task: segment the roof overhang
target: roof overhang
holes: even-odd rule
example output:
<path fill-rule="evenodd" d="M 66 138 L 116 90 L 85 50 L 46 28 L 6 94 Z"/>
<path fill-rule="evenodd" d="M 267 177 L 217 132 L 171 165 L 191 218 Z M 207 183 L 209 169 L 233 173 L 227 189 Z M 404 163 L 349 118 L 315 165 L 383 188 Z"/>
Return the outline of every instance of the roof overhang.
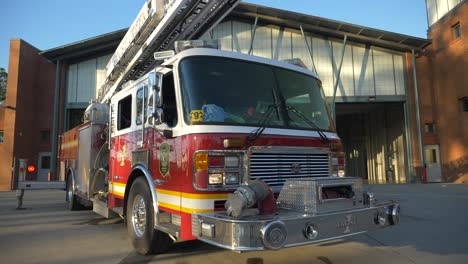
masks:
<path fill-rule="evenodd" d="M 239 18 L 248 19 L 254 21 L 255 17 L 258 17 L 259 23 L 268 24 L 272 24 L 300 30 L 300 25 L 308 32 L 327 37 L 343 39 L 346 34 L 348 40 L 351 41 L 403 52 L 408 52 L 412 50 L 420 51 L 432 43 L 430 40 L 376 29 L 333 20 L 299 13 L 246 3 L 240 3 L 231 14 L 229 18 Z"/>
<path fill-rule="evenodd" d="M 61 60 L 70 60 L 79 59 L 90 56 L 95 56 L 96 54 L 113 53 L 123 38 L 127 31 L 127 29 L 123 29 L 116 31 L 112 32 L 102 35 L 83 40 L 69 44 L 47 50 L 41 52 L 40 54 L 52 61 Z"/>
<path fill-rule="evenodd" d="M 305 31 L 322 36 L 341 39 L 346 35 L 348 40 L 351 41 L 403 52 L 407 52 L 412 50 L 421 51 L 427 46 L 431 44 L 430 40 L 380 30 L 313 16 L 242 2 L 234 10 L 227 18 L 242 19 L 252 21 L 258 16 L 260 24 L 272 24 L 299 30 L 301 25 Z M 40 54 L 52 61 L 63 60 L 69 61 L 82 59 L 88 57 L 96 56 L 96 54 L 113 53 L 125 35 L 128 29 L 123 29 L 102 35 L 43 51 Z"/>

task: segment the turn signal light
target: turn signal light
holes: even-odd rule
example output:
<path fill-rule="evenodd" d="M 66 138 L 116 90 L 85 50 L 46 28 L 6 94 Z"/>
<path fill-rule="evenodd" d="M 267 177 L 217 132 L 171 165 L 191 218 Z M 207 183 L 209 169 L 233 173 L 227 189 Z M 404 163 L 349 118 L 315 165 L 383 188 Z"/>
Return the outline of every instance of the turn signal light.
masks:
<path fill-rule="evenodd" d="M 204 171 L 208 170 L 208 153 L 204 152 L 200 152 L 195 155 L 195 169 L 198 171 Z"/>

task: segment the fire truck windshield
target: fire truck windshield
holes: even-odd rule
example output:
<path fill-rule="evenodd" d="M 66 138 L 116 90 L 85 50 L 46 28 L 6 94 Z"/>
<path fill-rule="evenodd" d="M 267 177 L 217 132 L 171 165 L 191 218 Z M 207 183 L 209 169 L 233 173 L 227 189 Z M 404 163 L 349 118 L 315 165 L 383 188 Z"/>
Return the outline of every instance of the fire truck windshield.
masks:
<path fill-rule="evenodd" d="M 298 72 L 269 65 L 227 58 L 202 56 L 183 59 L 180 64 L 180 74 L 184 111 L 184 118 L 187 124 L 214 124 L 256 126 L 274 105 L 274 113 L 263 125 L 267 127 L 314 130 L 319 129 L 327 131 L 331 130 L 330 119 L 318 80 L 311 76 Z M 287 110 L 292 107 L 303 115 L 302 117 Z M 317 127 L 310 126 L 312 121 Z"/>

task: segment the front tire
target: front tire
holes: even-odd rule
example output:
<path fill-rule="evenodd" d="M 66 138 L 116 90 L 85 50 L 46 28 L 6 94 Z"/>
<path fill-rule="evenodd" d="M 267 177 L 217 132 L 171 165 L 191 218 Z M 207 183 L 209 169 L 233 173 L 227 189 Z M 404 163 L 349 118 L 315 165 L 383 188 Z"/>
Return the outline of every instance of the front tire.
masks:
<path fill-rule="evenodd" d="M 162 253 L 167 251 L 172 243 L 172 239 L 165 233 L 158 230 L 154 229 L 154 210 L 152 205 L 152 201 L 149 188 L 144 178 L 140 177 L 134 181 L 131 187 L 127 204 L 126 216 L 127 218 L 127 228 L 130 240 L 133 246 L 138 253 L 144 255 L 155 253 Z"/>

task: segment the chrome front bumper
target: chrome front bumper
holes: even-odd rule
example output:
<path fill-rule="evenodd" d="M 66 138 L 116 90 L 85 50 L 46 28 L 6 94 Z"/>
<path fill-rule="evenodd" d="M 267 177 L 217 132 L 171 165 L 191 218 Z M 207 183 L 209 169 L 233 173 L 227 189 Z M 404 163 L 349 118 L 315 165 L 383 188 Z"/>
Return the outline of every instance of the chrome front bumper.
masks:
<path fill-rule="evenodd" d="M 281 209 L 274 215 L 260 216 L 238 219 L 226 216 L 225 212 L 201 213 L 192 215 L 192 234 L 202 241 L 224 248 L 239 251 L 277 250 L 281 248 L 297 246 L 315 243 L 341 238 L 387 227 L 399 223 L 399 204 L 395 202 L 388 202 L 363 208 L 323 214 L 306 214 L 289 210 Z"/>

